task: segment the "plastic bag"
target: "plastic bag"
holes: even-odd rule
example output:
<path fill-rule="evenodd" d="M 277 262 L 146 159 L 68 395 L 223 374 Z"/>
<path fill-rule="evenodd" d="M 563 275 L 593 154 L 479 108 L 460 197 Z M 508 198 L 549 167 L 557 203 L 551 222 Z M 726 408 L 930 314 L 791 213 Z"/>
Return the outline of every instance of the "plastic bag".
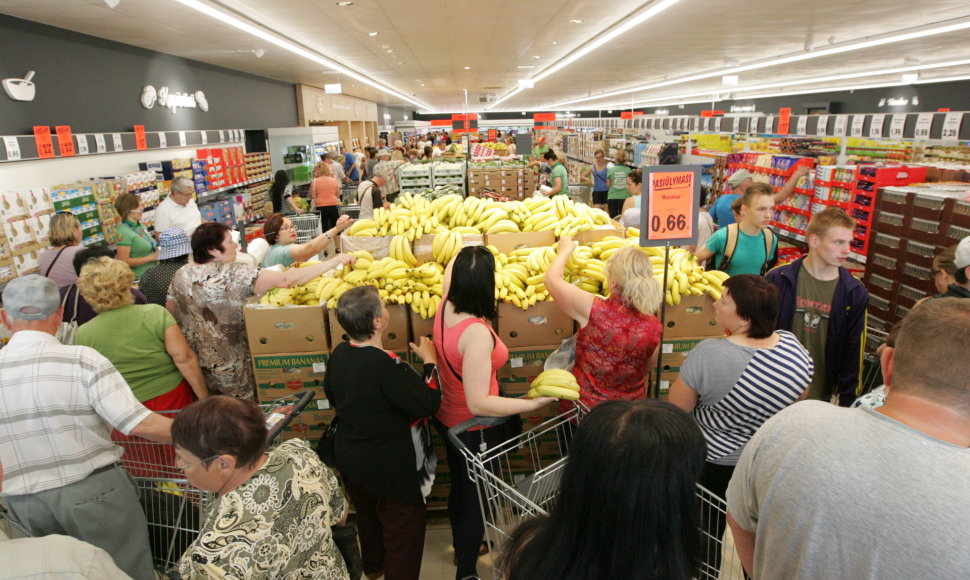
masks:
<path fill-rule="evenodd" d="M 571 371 L 575 361 L 576 349 L 576 335 L 565 339 L 555 351 L 549 355 L 544 363 L 543 370 L 559 369 Z"/>

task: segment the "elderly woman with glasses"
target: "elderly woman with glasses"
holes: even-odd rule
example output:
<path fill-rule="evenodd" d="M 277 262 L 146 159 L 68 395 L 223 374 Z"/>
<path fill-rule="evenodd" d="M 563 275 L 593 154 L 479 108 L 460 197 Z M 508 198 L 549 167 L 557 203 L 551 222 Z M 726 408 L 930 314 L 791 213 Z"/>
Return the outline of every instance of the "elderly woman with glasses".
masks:
<path fill-rule="evenodd" d="M 141 222 L 144 208 L 139 195 L 127 193 L 119 196 L 115 201 L 115 210 L 122 220 L 117 229 L 117 235 L 115 241 L 117 258 L 129 265 L 137 279 L 157 260 L 156 241 Z"/>
<path fill-rule="evenodd" d="M 324 580 L 345 580 L 349 577 L 345 563 L 332 538 L 331 526 L 341 523 L 346 514 L 346 504 L 334 473 L 322 463 L 305 441 L 293 438 L 268 452 L 265 418 L 259 406 L 252 402 L 217 395 L 191 405 L 179 413 L 172 425 L 172 436 L 177 465 L 194 487 L 217 494 L 198 536 L 181 557 L 178 570 L 185 579 L 224 578 L 316 578 Z"/>
<path fill-rule="evenodd" d="M 263 228 L 265 239 L 270 245 L 261 265 L 267 267 L 278 265 L 288 267 L 295 262 L 306 261 L 320 254 L 331 241 L 336 241 L 336 237 L 345 229 L 350 226 L 353 220 L 348 216 L 341 216 L 334 227 L 305 243 L 297 244 L 297 232 L 291 220 L 282 214 L 277 213 L 271 215 L 267 218 Z"/>

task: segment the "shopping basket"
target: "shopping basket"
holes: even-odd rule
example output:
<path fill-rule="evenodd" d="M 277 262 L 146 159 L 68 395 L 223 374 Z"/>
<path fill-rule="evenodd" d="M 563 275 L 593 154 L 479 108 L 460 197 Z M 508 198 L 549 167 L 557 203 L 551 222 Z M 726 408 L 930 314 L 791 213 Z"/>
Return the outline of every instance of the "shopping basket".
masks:
<path fill-rule="evenodd" d="M 288 216 L 297 232 L 297 238 L 296 243 L 304 243 L 321 234 L 321 225 L 320 216 L 314 212 Z"/>

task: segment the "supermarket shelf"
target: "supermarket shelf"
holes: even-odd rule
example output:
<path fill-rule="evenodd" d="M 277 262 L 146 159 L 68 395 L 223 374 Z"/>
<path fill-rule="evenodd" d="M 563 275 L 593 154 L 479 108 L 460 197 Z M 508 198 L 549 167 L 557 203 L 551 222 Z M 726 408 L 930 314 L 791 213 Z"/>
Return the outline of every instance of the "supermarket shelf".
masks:
<path fill-rule="evenodd" d="M 268 179 L 255 179 L 230 185 L 214 190 L 208 190 L 204 193 L 197 196 L 197 202 L 202 202 L 210 200 L 219 194 L 252 184 L 268 181 Z M 297 184 L 309 183 L 311 182 L 291 182 Z"/>
<path fill-rule="evenodd" d="M 137 149 L 135 132 L 114 132 L 74 133 L 71 138 L 79 144 L 75 148 L 77 152 L 76 157 L 82 157 L 162 149 L 171 149 L 195 147 L 216 147 L 223 145 L 244 143 L 245 139 L 244 129 L 225 129 L 221 130 L 145 131 L 145 149 Z M 52 142 L 58 143 L 54 150 L 54 158 L 42 159 L 38 156 L 35 135 L 21 135 L 13 136 L 17 143 L 20 157 L 12 159 L 5 146 L 0 148 L 0 163 L 8 162 L 63 159 L 60 152 L 57 134 L 52 134 Z M 160 137 L 163 133 L 166 138 L 164 147 Z M 184 136 L 185 145 L 180 144 Z M 84 149 L 88 153 L 80 153 Z M 83 140 L 84 146 L 79 146 Z"/>
<path fill-rule="evenodd" d="M 786 229 L 778 223 L 772 223 L 770 226 L 772 230 L 778 237 L 790 240 L 793 240 L 803 244 L 807 242 L 805 235 L 793 232 Z"/>

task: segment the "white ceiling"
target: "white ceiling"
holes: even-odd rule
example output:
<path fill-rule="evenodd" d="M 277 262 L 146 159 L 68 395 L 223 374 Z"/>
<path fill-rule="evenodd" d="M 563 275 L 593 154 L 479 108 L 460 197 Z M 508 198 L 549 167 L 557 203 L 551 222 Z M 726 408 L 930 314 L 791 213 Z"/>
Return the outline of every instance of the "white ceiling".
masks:
<path fill-rule="evenodd" d="M 743 72 L 738 87 L 722 88 L 720 76 L 615 97 L 570 103 L 577 99 L 796 54 L 815 53 L 829 47 L 952 23 L 970 22 L 970 3 L 965 0 L 824 0 L 793 2 L 770 0 L 682 0 L 670 8 L 498 105 L 495 110 L 517 110 L 621 108 L 648 98 L 658 105 L 687 94 L 716 91 L 740 96 L 900 81 L 900 73 L 745 92 L 746 86 L 791 82 L 831 75 L 927 65 L 970 58 L 970 29 Z M 503 96 L 516 87 L 517 80 L 532 77 L 596 37 L 660 1 L 631 0 L 355 0 L 351 7 L 338 7 L 335 0 L 199 0 L 236 15 L 336 61 L 441 112 L 462 111 L 467 88 L 470 111 L 482 110 L 481 99 L 488 94 Z M 1 13 L 287 82 L 316 85 L 341 82 L 345 93 L 410 110 L 418 106 L 373 88 L 233 28 L 173 0 L 124 0 L 113 10 L 102 0 L 0 0 Z M 970 76 L 970 63 L 920 71 L 920 81 Z M 266 50 L 262 59 L 253 55 L 253 49 Z"/>

